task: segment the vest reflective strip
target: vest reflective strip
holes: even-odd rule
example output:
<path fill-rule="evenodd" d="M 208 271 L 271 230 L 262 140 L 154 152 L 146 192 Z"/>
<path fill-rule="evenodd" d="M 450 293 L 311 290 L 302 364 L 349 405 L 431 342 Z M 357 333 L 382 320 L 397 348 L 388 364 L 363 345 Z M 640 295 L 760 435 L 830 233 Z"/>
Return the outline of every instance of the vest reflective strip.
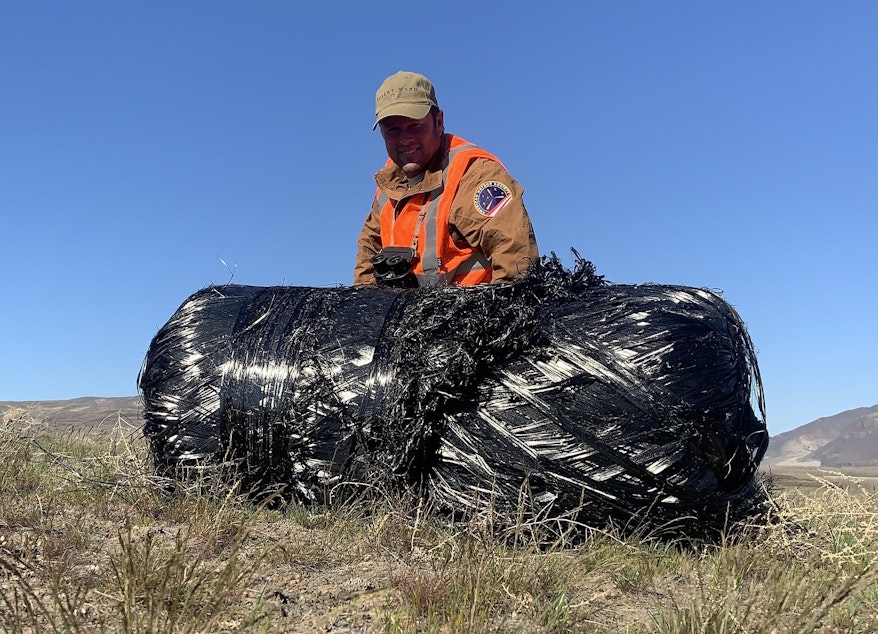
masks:
<path fill-rule="evenodd" d="M 377 209 L 381 212 L 386 204 L 389 200 L 389 198 L 386 194 L 379 190 L 377 197 Z"/>
<path fill-rule="evenodd" d="M 472 271 L 491 269 L 491 263 L 482 253 L 476 252 L 461 264 L 455 271 L 449 274 L 453 276 L 464 275 Z"/>
<path fill-rule="evenodd" d="M 441 186 L 431 192 L 425 218 L 425 241 L 421 263 L 423 274 L 418 276 L 419 286 L 436 286 L 448 284 L 455 272 L 450 271 L 443 275 L 438 271 L 441 264 L 437 251 L 437 245 L 438 215 L 440 198 L 445 188 L 449 168 L 458 152 L 477 148 L 471 144 L 463 144 L 449 150 L 447 163 L 444 167 Z"/>

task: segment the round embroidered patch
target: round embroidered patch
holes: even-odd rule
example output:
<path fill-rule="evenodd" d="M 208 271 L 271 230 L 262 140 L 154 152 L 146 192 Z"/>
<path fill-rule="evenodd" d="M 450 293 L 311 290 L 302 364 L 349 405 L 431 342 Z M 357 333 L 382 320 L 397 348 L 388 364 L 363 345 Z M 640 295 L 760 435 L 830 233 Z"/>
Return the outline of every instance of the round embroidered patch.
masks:
<path fill-rule="evenodd" d="M 484 216 L 491 217 L 497 214 L 511 199 L 512 194 L 508 187 L 502 183 L 495 181 L 488 181 L 480 185 L 475 192 L 474 203 L 476 210 Z"/>

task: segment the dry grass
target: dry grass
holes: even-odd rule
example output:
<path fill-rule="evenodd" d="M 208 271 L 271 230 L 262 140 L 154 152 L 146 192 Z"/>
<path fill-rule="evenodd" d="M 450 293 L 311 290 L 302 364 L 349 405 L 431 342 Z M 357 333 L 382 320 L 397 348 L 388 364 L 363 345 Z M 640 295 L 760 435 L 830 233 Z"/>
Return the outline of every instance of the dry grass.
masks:
<path fill-rule="evenodd" d="M 499 538 L 484 524 L 453 528 L 425 510 L 407 509 L 398 502 L 319 509 L 281 508 L 254 505 L 207 484 L 169 493 L 151 475 L 143 442 L 122 422 L 113 438 L 52 433 L 20 411 L 2 422 L 0 435 L 0 630 L 11 632 L 472 632 L 785 633 L 878 631 L 878 503 L 875 492 L 847 474 L 821 473 L 807 479 L 809 487 L 785 487 L 775 494 L 770 524 L 751 528 L 727 543 L 688 545 L 619 537 L 607 532 L 580 531 L 577 538 L 542 544 L 529 528 L 512 540 Z"/>

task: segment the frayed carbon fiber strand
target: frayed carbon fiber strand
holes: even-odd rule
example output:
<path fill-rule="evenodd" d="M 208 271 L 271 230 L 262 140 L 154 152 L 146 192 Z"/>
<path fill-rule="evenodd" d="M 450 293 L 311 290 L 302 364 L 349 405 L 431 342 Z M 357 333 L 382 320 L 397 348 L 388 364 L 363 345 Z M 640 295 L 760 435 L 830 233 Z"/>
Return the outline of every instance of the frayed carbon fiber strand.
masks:
<path fill-rule="evenodd" d="M 166 473 L 231 465 L 246 487 L 267 490 L 285 486 L 285 496 L 299 502 L 326 503 L 328 491 L 354 481 L 416 492 L 461 519 L 488 513 L 542 519 L 564 517 L 595 527 L 611 523 L 633 530 L 692 536 L 715 532 L 752 512 L 760 499 L 755 473 L 767 445 L 762 386 L 753 349 L 741 318 L 719 295 L 706 290 L 679 286 L 606 284 L 581 257 L 571 272 L 553 255 L 540 261 L 524 281 L 510 285 L 402 290 L 344 287 L 335 288 L 222 286 L 206 288 L 189 297 L 152 341 L 139 379 L 147 420 L 144 430 L 157 466 Z"/>

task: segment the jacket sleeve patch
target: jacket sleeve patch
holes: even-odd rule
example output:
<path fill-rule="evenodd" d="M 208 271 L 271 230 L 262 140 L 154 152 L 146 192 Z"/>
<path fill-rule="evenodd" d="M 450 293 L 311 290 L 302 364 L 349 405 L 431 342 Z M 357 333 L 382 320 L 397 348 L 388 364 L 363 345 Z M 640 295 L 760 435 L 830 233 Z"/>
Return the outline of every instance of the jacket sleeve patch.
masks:
<path fill-rule="evenodd" d="M 493 217 L 511 200 L 512 196 L 510 189 L 502 183 L 495 181 L 488 181 L 481 184 L 476 190 L 474 198 L 474 206 L 479 213 L 487 217 Z"/>

